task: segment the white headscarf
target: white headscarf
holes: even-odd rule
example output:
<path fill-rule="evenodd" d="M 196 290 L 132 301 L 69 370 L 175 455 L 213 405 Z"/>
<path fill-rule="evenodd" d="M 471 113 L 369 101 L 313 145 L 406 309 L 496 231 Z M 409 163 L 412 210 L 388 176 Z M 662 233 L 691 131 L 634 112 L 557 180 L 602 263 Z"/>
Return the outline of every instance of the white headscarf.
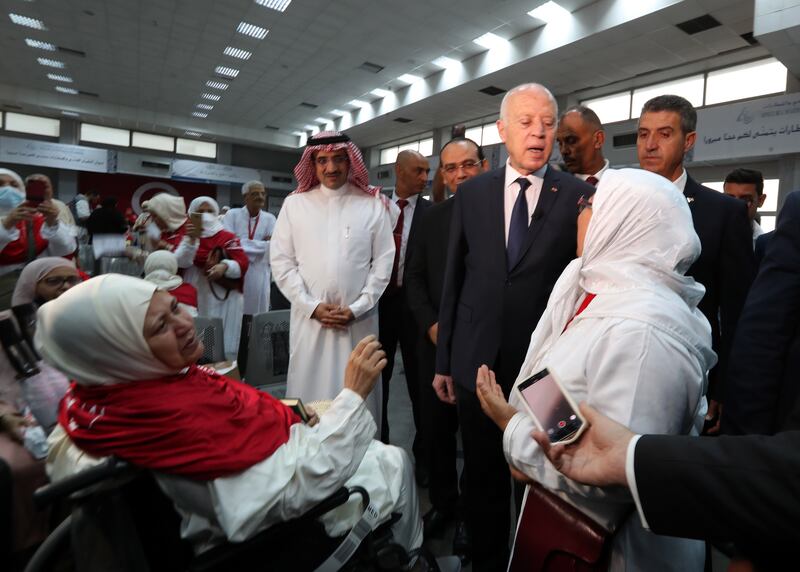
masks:
<path fill-rule="evenodd" d="M 177 275 L 178 271 L 178 263 L 176 255 L 172 251 L 160 250 L 151 253 L 147 257 L 144 264 L 144 279 L 154 284 L 161 290 L 169 291 L 179 286 L 183 283 L 183 279 Z"/>
<path fill-rule="evenodd" d="M 213 214 L 209 213 L 203 213 L 203 227 L 201 237 L 205 238 L 213 236 L 224 228 L 219 219 L 219 205 L 213 198 L 206 196 L 201 196 L 191 201 L 188 211 L 190 213 L 195 213 L 204 204 L 209 204 L 214 210 Z"/>
<path fill-rule="evenodd" d="M 164 222 L 170 231 L 174 231 L 181 227 L 187 219 L 184 198 L 167 193 L 159 193 L 141 205 L 148 210 L 147 211 L 156 215 Z"/>
<path fill-rule="evenodd" d="M 154 284 L 137 278 L 115 274 L 107 274 L 90 279 L 72 288 L 56 299 L 39 308 L 34 344 L 45 361 L 63 372 L 70 378 L 83 385 L 108 385 L 146 379 L 153 379 L 178 373 L 154 357 L 144 337 L 144 321 L 152 297 L 157 288 Z"/>
<path fill-rule="evenodd" d="M 696 306 L 706 291 L 703 286 L 684 274 L 700 254 L 700 244 L 685 197 L 670 181 L 658 175 L 639 169 L 608 169 L 599 182 L 592 204 L 592 216 L 585 239 L 582 257 L 574 260 L 566 267 L 553 289 L 546 308 L 533 334 L 517 383 L 545 367 L 557 369 L 557 364 L 545 364 L 548 352 L 575 313 L 586 292 L 598 295 L 573 322 L 593 318 L 617 317 L 645 322 L 679 339 L 709 370 L 717 359 L 711 348 L 711 330 L 708 322 Z"/>

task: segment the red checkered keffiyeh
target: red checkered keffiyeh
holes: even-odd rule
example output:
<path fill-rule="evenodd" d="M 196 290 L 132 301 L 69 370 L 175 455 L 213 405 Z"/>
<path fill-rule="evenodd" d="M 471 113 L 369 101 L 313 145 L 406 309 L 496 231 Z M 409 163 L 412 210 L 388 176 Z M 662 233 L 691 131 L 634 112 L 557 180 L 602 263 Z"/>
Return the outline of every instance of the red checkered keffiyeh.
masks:
<path fill-rule="evenodd" d="M 308 138 L 307 144 L 300 161 L 294 169 L 294 173 L 298 183 L 298 187 L 293 193 L 305 192 L 321 184 L 316 175 L 316 170 L 314 162 L 314 154 L 321 151 L 330 152 L 343 149 L 347 151 L 349 162 L 348 182 L 369 194 L 383 198 L 380 194 L 380 187 L 369 185 L 369 175 L 361 153 L 357 146 L 352 142 L 346 134 L 333 131 L 324 131 Z"/>

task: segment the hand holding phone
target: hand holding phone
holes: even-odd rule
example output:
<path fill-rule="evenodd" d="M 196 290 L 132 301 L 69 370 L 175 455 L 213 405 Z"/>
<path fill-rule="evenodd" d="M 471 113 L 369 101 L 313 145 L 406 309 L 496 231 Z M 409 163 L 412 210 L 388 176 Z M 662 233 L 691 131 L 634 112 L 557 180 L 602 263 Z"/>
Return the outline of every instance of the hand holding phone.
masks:
<path fill-rule="evenodd" d="M 189 234 L 193 238 L 198 238 L 202 235 L 203 226 L 202 213 L 189 213 L 189 216 L 192 227 Z"/>
<path fill-rule="evenodd" d="M 544 369 L 519 384 L 516 389 L 521 395 L 523 404 L 539 429 L 546 434 L 552 444 L 568 444 L 577 440 L 588 425 L 580 412 L 578 406 L 548 369 Z"/>
<path fill-rule="evenodd" d="M 37 206 L 46 199 L 47 183 L 40 179 L 31 179 L 26 184 L 26 201 L 33 206 Z"/>

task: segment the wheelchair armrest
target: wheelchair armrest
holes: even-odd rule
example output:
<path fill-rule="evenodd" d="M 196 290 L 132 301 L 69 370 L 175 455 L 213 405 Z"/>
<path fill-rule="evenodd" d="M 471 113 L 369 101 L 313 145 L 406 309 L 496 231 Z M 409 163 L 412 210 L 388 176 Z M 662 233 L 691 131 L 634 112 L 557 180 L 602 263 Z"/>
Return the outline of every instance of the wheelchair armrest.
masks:
<path fill-rule="evenodd" d="M 110 457 L 98 465 L 56 482 L 41 487 L 35 491 L 33 496 L 34 504 L 38 509 L 42 509 L 57 500 L 68 496 L 76 492 L 111 478 L 134 473 L 139 470 L 117 457 Z"/>

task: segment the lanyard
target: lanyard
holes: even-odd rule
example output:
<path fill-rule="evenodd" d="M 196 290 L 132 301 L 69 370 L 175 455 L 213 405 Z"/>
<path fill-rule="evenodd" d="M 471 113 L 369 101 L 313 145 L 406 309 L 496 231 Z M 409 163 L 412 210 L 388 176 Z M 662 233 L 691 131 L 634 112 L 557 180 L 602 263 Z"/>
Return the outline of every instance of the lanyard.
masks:
<path fill-rule="evenodd" d="M 255 225 L 251 227 L 251 219 L 248 213 L 248 234 L 249 240 L 253 240 L 260 218 L 260 213 L 259 213 L 256 218 Z"/>

